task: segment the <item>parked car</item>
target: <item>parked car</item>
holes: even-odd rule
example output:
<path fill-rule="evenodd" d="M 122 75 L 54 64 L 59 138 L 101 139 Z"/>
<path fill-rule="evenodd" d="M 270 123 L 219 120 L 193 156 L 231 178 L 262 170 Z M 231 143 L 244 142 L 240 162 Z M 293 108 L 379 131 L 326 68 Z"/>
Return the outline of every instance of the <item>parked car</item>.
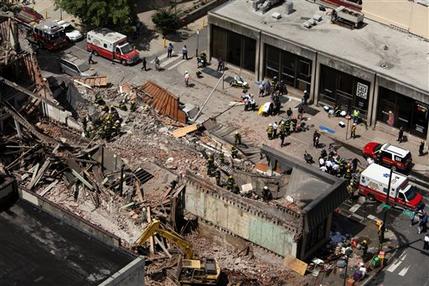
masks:
<path fill-rule="evenodd" d="M 87 62 L 71 54 L 66 54 L 59 60 L 61 71 L 64 73 L 68 74 L 72 76 L 78 76 L 83 77 L 94 76 L 97 74 L 95 70 L 91 68 Z"/>
<path fill-rule="evenodd" d="M 83 37 L 82 33 L 73 26 L 72 23 L 62 20 L 61 21 L 57 21 L 58 25 L 63 27 L 66 35 L 67 39 L 72 42 L 76 42 L 82 40 L 83 38 Z"/>
<path fill-rule="evenodd" d="M 363 155 L 366 157 L 370 157 L 377 161 L 380 164 L 394 167 L 398 170 L 405 171 L 409 170 L 412 166 L 412 157 L 410 151 L 387 143 L 383 144 L 376 142 L 369 142 L 364 146 L 363 151 Z"/>

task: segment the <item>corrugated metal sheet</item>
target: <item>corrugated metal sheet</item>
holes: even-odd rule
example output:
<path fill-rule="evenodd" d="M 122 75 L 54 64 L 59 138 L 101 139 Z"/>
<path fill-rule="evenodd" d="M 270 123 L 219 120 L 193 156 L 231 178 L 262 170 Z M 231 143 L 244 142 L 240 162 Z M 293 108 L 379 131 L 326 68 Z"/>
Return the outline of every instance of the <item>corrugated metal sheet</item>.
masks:
<path fill-rule="evenodd" d="M 159 113 L 177 121 L 182 123 L 186 123 L 187 119 L 185 112 L 182 111 L 180 107 L 179 98 L 160 86 L 155 83 L 151 81 L 147 81 L 144 85 L 137 89 L 145 94 L 142 96 L 144 102 L 150 105 Z"/>

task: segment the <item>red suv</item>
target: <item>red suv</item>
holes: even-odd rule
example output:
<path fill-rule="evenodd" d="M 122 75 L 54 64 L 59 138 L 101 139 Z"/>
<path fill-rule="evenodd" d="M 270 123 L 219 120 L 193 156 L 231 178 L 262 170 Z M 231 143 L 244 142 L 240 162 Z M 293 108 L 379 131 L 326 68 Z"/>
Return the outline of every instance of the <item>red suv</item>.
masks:
<path fill-rule="evenodd" d="M 397 170 L 406 171 L 412 168 L 412 157 L 410 151 L 387 143 L 386 144 L 382 144 L 375 142 L 369 142 L 364 146 L 363 151 L 363 155 L 366 157 L 370 157 L 377 161 L 381 164 L 395 167 Z"/>

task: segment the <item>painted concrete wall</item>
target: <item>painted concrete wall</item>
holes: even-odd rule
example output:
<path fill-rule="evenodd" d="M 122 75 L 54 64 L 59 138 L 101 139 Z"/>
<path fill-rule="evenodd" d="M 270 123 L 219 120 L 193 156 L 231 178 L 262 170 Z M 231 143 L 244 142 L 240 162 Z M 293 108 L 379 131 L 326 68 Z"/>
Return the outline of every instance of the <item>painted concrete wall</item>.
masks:
<path fill-rule="evenodd" d="M 224 199 L 211 193 L 200 190 L 191 184 L 187 184 L 185 195 L 185 209 L 190 212 L 234 234 L 274 252 L 282 256 L 288 255 L 297 256 L 297 245 L 293 238 L 293 234 L 283 227 L 274 223 L 273 222 L 258 215 L 242 208 L 233 202 Z"/>
<path fill-rule="evenodd" d="M 393 25 L 400 28 L 422 37 L 429 39 L 429 7 L 423 5 L 409 0 L 394 0 L 396 1 L 386 0 L 382 1 L 378 0 L 364 0 L 362 6 L 362 10 L 367 18 L 389 25 Z"/>
<path fill-rule="evenodd" d="M 123 268 L 111 276 L 102 283 L 97 286 L 144 286 L 144 269 L 145 263 L 143 257 L 138 257 Z"/>

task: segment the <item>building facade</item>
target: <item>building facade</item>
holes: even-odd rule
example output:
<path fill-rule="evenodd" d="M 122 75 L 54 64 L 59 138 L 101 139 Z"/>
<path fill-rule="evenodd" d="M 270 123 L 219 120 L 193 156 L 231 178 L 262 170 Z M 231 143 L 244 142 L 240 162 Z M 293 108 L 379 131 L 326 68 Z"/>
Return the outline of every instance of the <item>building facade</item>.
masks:
<path fill-rule="evenodd" d="M 341 104 L 343 108 L 350 111 L 358 109 L 369 126 L 386 125 L 395 128 L 403 127 L 407 132 L 429 141 L 429 58 L 427 58 L 428 43 L 416 37 L 411 36 L 378 23 L 366 20 L 363 28 L 354 30 L 332 24 L 327 15 L 322 15 L 323 20 L 311 29 L 302 28 L 303 18 L 311 18 L 318 6 L 303 0 L 294 2 L 295 13 L 286 16 L 284 6 L 277 7 L 264 14 L 253 11 L 251 4 L 244 1 L 235 0 L 227 3 L 209 13 L 209 58 L 221 58 L 232 65 L 255 74 L 255 80 L 277 77 L 285 81 L 289 88 L 295 89 L 298 94 L 305 90 L 309 91 L 311 100 L 316 104 Z M 279 20 L 275 20 L 270 16 L 274 12 L 279 12 L 283 17 Z"/>

